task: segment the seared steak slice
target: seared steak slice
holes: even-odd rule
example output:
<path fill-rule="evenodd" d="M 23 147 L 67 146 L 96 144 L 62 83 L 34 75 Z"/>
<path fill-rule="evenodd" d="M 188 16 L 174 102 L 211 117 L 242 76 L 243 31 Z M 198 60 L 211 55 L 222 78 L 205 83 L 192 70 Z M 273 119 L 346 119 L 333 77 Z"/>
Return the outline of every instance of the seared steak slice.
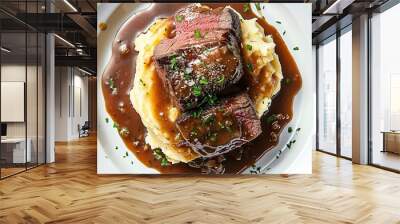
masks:
<path fill-rule="evenodd" d="M 240 18 L 232 9 L 228 8 L 222 8 L 211 9 L 207 7 L 196 4 L 193 4 L 181 9 L 175 15 L 175 24 L 177 33 L 193 33 L 197 29 L 204 33 L 211 31 L 220 30 L 229 30 L 240 40 L 241 35 L 240 24 Z"/>
<path fill-rule="evenodd" d="M 223 99 L 216 105 L 208 107 L 201 111 L 187 112 L 180 117 L 176 123 L 179 130 L 185 142 L 181 144 L 189 146 L 203 157 L 211 157 L 225 153 L 237 148 L 246 143 L 256 138 L 262 132 L 261 123 L 257 116 L 249 96 L 245 93 L 241 93 L 232 97 Z"/>
<path fill-rule="evenodd" d="M 155 62 L 157 73 L 170 93 L 171 98 L 176 106 L 177 106 L 183 111 L 198 107 L 205 102 L 205 97 L 209 95 L 218 95 L 223 94 L 225 90 L 239 81 L 243 74 L 243 69 L 239 46 L 236 38 L 228 31 L 221 30 L 209 32 L 200 38 L 193 37 L 193 33 L 189 34 L 177 35 L 176 38 L 163 40 L 155 49 L 153 58 Z"/>

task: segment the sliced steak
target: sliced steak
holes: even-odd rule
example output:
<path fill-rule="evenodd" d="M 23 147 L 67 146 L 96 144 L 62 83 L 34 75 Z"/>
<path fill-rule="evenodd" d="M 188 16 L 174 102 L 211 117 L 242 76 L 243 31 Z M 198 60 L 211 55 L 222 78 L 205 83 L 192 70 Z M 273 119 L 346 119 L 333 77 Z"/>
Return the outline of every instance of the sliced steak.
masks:
<path fill-rule="evenodd" d="M 202 6 L 198 4 L 192 4 L 187 7 L 183 8 L 176 13 L 174 19 L 175 19 L 176 33 L 192 33 L 197 29 L 204 33 L 211 31 L 220 30 L 230 30 L 240 41 L 241 34 L 240 23 L 240 19 L 238 15 L 232 9 L 228 8 L 221 8 L 211 9 L 205 6 Z"/>
<path fill-rule="evenodd" d="M 193 150 L 197 152 L 203 157 L 211 157 L 225 153 L 237 148 L 246 143 L 256 138 L 262 132 L 261 123 L 257 116 L 249 96 L 245 93 L 241 93 L 237 95 L 223 99 L 217 104 L 204 109 L 200 111 L 188 112 L 184 114 L 177 120 L 176 124 L 182 136 L 185 140 L 182 145 L 190 146 Z"/>
<path fill-rule="evenodd" d="M 168 90 L 175 105 L 183 111 L 195 108 L 201 105 L 205 102 L 205 97 L 209 95 L 220 95 L 239 81 L 243 74 L 243 65 L 237 40 L 227 29 L 209 32 L 200 38 L 193 37 L 193 33 L 189 34 L 178 35 L 174 38 L 164 40 L 155 48 L 153 57 L 157 73 Z"/>

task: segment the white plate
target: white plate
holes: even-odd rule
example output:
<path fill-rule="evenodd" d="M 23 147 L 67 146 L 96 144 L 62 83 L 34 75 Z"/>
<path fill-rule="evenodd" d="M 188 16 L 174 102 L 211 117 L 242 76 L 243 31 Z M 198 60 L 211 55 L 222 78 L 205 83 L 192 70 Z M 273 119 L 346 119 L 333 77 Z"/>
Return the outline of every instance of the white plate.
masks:
<path fill-rule="evenodd" d="M 314 113 L 314 104 L 315 98 L 313 90 L 312 61 L 311 56 L 312 52 L 311 33 L 311 3 L 267 3 L 260 5 L 264 6 L 263 13 L 269 23 L 275 26 L 281 33 L 287 31 L 283 37 L 289 49 L 299 47 L 298 51 L 291 50 L 301 73 L 303 82 L 302 87 L 295 99 L 294 108 L 294 117 L 282 132 L 278 145 L 257 162 L 256 166 L 262 167 L 262 173 L 269 173 L 306 174 L 311 173 L 311 165 L 312 135 L 315 126 Z M 111 56 L 111 44 L 118 30 L 127 19 L 134 14 L 149 7 L 152 3 L 100 3 L 98 7 L 98 23 L 104 22 L 108 25 L 105 31 L 98 31 L 97 38 L 98 104 L 98 127 L 97 170 L 99 174 L 158 174 L 157 170 L 144 166 L 126 147 L 115 129 L 111 128 L 112 122 L 106 123 L 105 119 L 110 117 L 105 110 L 104 101 L 101 89 L 101 76 Z M 298 135 L 288 134 L 287 127 L 302 128 Z M 296 142 L 288 151 L 286 144 L 295 138 Z M 129 157 L 123 157 L 127 151 Z M 114 150 L 117 145 L 119 150 Z M 249 173 L 248 169 L 243 173 Z"/>

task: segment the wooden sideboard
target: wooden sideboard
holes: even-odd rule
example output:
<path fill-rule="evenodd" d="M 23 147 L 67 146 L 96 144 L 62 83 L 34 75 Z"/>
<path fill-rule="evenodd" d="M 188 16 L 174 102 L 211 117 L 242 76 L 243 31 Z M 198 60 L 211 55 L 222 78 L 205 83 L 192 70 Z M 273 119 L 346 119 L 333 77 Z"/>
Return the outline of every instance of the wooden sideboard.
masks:
<path fill-rule="evenodd" d="M 383 133 L 382 131 L 383 137 L 383 152 L 390 152 L 398 154 L 400 154 L 400 131 L 384 131 Z"/>

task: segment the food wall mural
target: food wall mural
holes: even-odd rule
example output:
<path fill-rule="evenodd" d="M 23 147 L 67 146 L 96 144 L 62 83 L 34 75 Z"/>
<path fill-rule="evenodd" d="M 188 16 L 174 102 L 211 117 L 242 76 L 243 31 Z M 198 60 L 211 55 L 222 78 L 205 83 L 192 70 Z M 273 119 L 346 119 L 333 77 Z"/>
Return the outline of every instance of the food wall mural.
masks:
<path fill-rule="evenodd" d="M 176 4 L 160 3 L 125 3 L 119 4 L 103 3 L 98 5 L 98 137 L 98 174 L 208 174 L 213 175 L 232 174 L 305 173 L 311 173 L 311 145 L 315 123 L 313 116 L 314 110 L 313 75 L 311 57 L 311 4 L 301 3 L 292 4 L 254 3 L 180 3 Z"/>

